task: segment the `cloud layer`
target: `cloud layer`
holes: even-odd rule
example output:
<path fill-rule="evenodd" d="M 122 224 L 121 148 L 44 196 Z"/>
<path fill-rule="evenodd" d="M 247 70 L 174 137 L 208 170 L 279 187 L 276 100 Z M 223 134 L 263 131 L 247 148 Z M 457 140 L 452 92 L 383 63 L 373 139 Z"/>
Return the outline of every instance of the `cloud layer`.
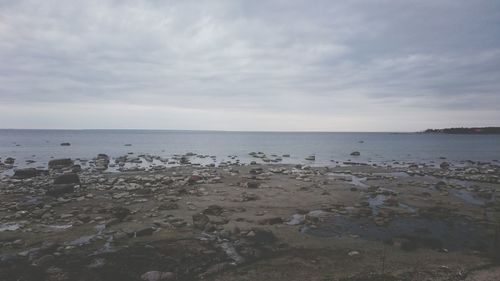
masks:
<path fill-rule="evenodd" d="M 112 1 L 7 1 L 0 1 L 0 128 L 144 128 L 169 129 L 272 130 L 374 131 L 408 131 L 445 126 L 500 125 L 500 1 L 421 0 L 417 1 L 376 0 L 354 1 Z"/>

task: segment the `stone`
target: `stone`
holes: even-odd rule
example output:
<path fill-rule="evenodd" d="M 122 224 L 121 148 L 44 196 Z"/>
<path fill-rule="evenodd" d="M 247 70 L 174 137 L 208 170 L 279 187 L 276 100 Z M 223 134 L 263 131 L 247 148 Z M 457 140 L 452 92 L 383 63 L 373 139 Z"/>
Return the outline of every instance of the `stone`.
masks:
<path fill-rule="evenodd" d="M 68 142 L 63 142 L 65 143 L 61 143 L 60 146 L 68 146 L 72 145 Z"/>
<path fill-rule="evenodd" d="M 122 220 L 127 217 L 127 216 L 131 214 L 131 211 L 124 207 L 119 206 L 111 208 L 111 212 L 114 217 L 120 220 Z"/>
<path fill-rule="evenodd" d="M 74 185 L 70 184 L 58 184 L 60 185 L 55 185 L 46 191 L 46 195 L 56 197 L 58 197 L 64 194 L 74 192 Z"/>
<path fill-rule="evenodd" d="M 154 231 L 154 228 L 150 227 L 146 227 L 135 231 L 135 237 L 138 237 L 152 235 Z"/>
<path fill-rule="evenodd" d="M 80 184 L 80 180 L 78 175 L 75 173 L 67 173 L 59 176 L 54 179 L 54 185 L 67 184 Z"/>
<path fill-rule="evenodd" d="M 158 206 L 158 210 L 174 210 L 179 209 L 179 207 L 177 203 L 173 202 L 165 202 L 167 203 L 163 203 Z"/>
<path fill-rule="evenodd" d="M 248 238 L 253 242 L 259 244 L 269 244 L 274 243 L 277 239 L 275 235 L 274 235 L 272 231 L 263 229 L 254 229 L 250 232 L 253 232 L 253 234 L 249 236 L 247 235 Z"/>
<path fill-rule="evenodd" d="M 25 179 L 35 177 L 41 174 L 41 171 L 34 168 L 28 168 L 24 169 L 19 169 L 15 171 L 13 177 L 19 179 Z"/>
<path fill-rule="evenodd" d="M 59 169 L 73 166 L 73 160 L 72 160 L 68 158 L 63 158 L 65 159 L 54 159 L 49 161 L 48 163 L 49 169 Z"/>
<path fill-rule="evenodd" d="M 14 164 L 15 163 L 15 159 L 11 157 L 9 157 L 5 159 L 4 162 L 5 164 L 10 165 Z"/>
<path fill-rule="evenodd" d="M 54 261 L 55 259 L 56 258 L 52 255 L 45 255 L 33 261 L 32 265 L 35 266 L 43 267 L 48 265 Z"/>
<path fill-rule="evenodd" d="M 195 228 L 203 230 L 205 227 L 209 222 L 209 218 L 207 215 L 203 214 L 199 213 L 201 214 L 196 214 L 192 216 L 193 221 L 193 225 Z"/>
<path fill-rule="evenodd" d="M 355 151 L 350 154 L 352 156 L 360 156 L 360 152 L 359 151 Z"/>
<path fill-rule="evenodd" d="M 251 188 L 254 189 L 259 188 L 260 184 L 259 182 L 253 181 L 251 182 L 247 182 L 246 185 L 247 188 Z"/>
<path fill-rule="evenodd" d="M 110 159 L 108 155 L 104 154 L 98 154 L 95 160 L 95 168 L 98 170 L 102 171 L 107 169 L 109 165 L 110 161 Z"/>
<path fill-rule="evenodd" d="M 279 224 L 283 223 L 283 219 L 280 217 L 273 217 L 271 218 L 267 218 L 259 220 L 258 223 L 262 225 L 270 225 Z"/>
<path fill-rule="evenodd" d="M 440 164 L 440 168 L 443 169 L 448 169 L 450 168 L 450 164 L 447 162 L 443 162 Z"/>
<path fill-rule="evenodd" d="M 203 214 L 209 215 L 218 216 L 222 214 L 224 210 L 223 207 L 222 207 L 218 205 L 210 205 L 208 208 L 203 211 Z"/>
<path fill-rule="evenodd" d="M 176 276 L 174 273 L 170 272 L 150 271 L 141 275 L 141 280 L 148 281 L 154 281 L 169 280 L 173 280 L 177 277 Z"/>
<path fill-rule="evenodd" d="M 313 155 L 309 156 L 304 159 L 310 161 L 315 161 L 315 156 Z"/>

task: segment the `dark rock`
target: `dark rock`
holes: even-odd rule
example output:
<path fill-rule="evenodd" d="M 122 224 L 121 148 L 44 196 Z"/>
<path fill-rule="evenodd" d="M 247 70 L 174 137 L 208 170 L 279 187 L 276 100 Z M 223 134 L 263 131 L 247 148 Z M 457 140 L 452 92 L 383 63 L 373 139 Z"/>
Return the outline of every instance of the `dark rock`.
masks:
<path fill-rule="evenodd" d="M 108 155 L 104 154 L 98 154 L 95 160 L 96 169 L 102 171 L 108 169 L 109 163 L 110 163 L 110 159 Z"/>
<path fill-rule="evenodd" d="M 247 182 L 246 186 L 248 187 L 246 188 L 252 188 L 254 189 L 259 188 L 260 184 L 261 183 L 253 181 L 251 182 Z"/>
<path fill-rule="evenodd" d="M 126 217 L 131 214 L 131 211 L 128 209 L 124 207 L 118 206 L 119 207 L 115 207 L 111 208 L 111 212 L 114 217 L 120 220 L 122 220 Z"/>
<path fill-rule="evenodd" d="M 16 170 L 13 177 L 19 179 L 23 179 L 35 177 L 41 174 L 41 171 L 34 168 L 28 168 L 24 169 L 20 169 Z"/>
<path fill-rule="evenodd" d="M 68 146 L 72 145 L 68 142 L 63 142 L 65 143 L 61 143 L 60 146 Z"/>
<path fill-rule="evenodd" d="M 74 185 L 72 184 L 61 184 L 59 185 L 54 185 L 53 187 L 46 191 L 46 195 L 56 197 L 58 197 L 64 194 L 74 192 Z"/>
<path fill-rule="evenodd" d="M 65 184 L 80 184 L 80 181 L 79 176 L 75 173 L 66 173 L 55 178 L 54 181 L 54 185 Z"/>
<path fill-rule="evenodd" d="M 443 162 L 440 164 L 440 168 L 443 169 L 449 169 L 450 165 L 448 162 Z"/>
<path fill-rule="evenodd" d="M 15 159 L 11 157 L 9 157 L 5 159 L 4 163 L 10 165 L 14 164 L 15 163 Z"/>
<path fill-rule="evenodd" d="M 188 180 L 188 184 L 192 185 L 196 183 L 201 180 L 202 180 L 202 177 L 201 177 L 197 175 L 191 175 Z"/>
<path fill-rule="evenodd" d="M 158 208 L 160 210 L 174 210 L 179 209 L 179 207 L 177 203 L 173 202 L 167 202 L 159 205 Z"/>
<path fill-rule="evenodd" d="M 269 244 L 274 243 L 277 239 L 275 235 L 274 235 L 272 231 L 263 229 L 253 229 L 254 235 L 250 237 L 250 240 L 255 243 L 260 244 Z"/>
<path fill-rule="evenodd" d="M 269 225 L 279 224 L 283 223 L 283 219 L 280 217 L 273 217 L 271 218 L 266 218 L 258 221 L 259 224 L 264 225 L 268 224 Z"/>
<path fill-rule="evenodd" d="M 203 214 L 199 213 L 201 214 L 196 214 L 192 216 L 193 221 L 193 225 L 195 228 L 203 230 L 208 223 L 209 223 L 209 219 L 207 215 Z"/>
<path fill-rule="evenodd" d="M 156 281 L 169 280 L 173 280 L 177 277 L 176 276 L 174 273 L 170 272 L 150 271 L 141 275 L 141 280 L 146 281 Z"/>
<path fill-rule="evenodd" d="M 154 228 L 150 227 L 146 227 L 144 228 L 139 230 L 135 232 L 135 237 L 138 237 L 152 235 L 154 231 Z"/>
<path fill-rule="evenodd" d="M 72 159 L 66 158 L 64 159 L 56 159 L 50 160 L 48 164 L 50 170 L 51 169 L 59 169 L 67 167 L 71 167 L 74 164 Z"/>
<path fill-rule="evenodd" d="M 209 215 L 218 216 L 222 214 L 224 210 L 221 206 L 217 205 L 210 205 L 208 208 L 203 211 L 203 214 Z"/>
<path fill-rule="evenodd" d="M 350 154 L 352 156 L 360 156 L 360 152 L 359 151 L 355 151 Z"/>

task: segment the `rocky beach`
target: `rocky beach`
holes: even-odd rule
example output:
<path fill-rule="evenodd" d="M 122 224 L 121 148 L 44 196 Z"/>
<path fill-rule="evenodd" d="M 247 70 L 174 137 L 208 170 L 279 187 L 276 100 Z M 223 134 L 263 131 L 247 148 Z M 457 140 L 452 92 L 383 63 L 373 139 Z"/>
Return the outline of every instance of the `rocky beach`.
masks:
<path fill-rule="evenodd" d="M 428 163 L 408 163 L 396 161 L 386 164 L 363 163 L 355 161 L 334 162 L 327 166 L 314 165 L 314 155 L 307 158 L 310 164 L 280 164 L 290 154 L 274 155 L 252 151 L 253 162 L 243 163 L 234 155 L 227 161 L 202 165 L 196 163 L 196 159 L 211 159 L 216 157 L 192 153 L 165 158 L 159 156 L 129 154 L 113 158 L 101 153 L 92 159 L 53 159 L 43 168 L 17 168 L 15 158 L 2 157 L 0 185 L 0 280 L 149 280 L 480 280 L 494 280 L 500 273 L 500 163 L 471 161 Z M 352 154 L 354 160 L 360 153 L 355 150 Z"/>

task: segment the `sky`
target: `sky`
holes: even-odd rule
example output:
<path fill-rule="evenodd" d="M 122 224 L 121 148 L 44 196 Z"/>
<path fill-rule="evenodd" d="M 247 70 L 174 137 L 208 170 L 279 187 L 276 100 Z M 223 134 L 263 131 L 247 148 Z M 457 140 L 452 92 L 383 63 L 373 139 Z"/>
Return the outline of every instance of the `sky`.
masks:
<path fill-rule="evenodd" d="M 237 0 L 159 1 L 96 0 L 78 1 L 0 0 L 0 128 L 111 129 L 168 129 L 266 131 L 416 131 L 432 128 L 467 126 L 500 126 L 500 1 L 496 0 L 352 0 L 348 1 L 320 0 L 241 1 Z"/>

